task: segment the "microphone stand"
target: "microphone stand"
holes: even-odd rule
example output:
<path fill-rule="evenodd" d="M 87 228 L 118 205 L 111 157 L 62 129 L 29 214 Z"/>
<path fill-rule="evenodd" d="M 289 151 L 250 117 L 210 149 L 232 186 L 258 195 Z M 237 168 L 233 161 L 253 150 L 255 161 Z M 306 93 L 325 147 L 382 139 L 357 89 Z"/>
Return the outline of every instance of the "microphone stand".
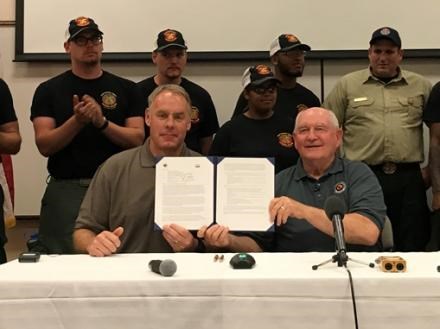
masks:
<path fill-rule="evenodd" d="M 334 214 L 332 217 L 332 221 L 336 243 L 336 254 L 329 259 L 321 263 L 312 266 L 312 270 L 316 270 L 320 267 L 331 262 L 336 263 L 338 267 L 343 267 L 347 268 L 347 261 L 351 261 L 357 263 L 368 266 L 372 268 L 376 267 L 374 263 L 367 263 L 359 260 L 353 259 L 348 256 L 346 252 L 345 239 L 344 241 L 343 231 L 342 218 L 340 214 Z"/>
<path fill-rule="evenodd" d="M 325 209 L 326 215 L 332 222 L 335 240 L 336 242 L 336 254 L 329 259 L 319 264 L 312 266 L 312 270 L 316 270 L 320 267 L 330 262 L 337 263 L 338 267 L 344 267 L 348 274 L 349 278 L 355 326 L 356 329 L 359 329 L 355 294 L 352 276 L 350 269 L 346 266 L 349 260 L 354 262 L 374 268 L 375 264 L 352 259 L 347 255 L 346 250 L 342 221 L 345 211 L 344 203 L 336 197 L 332 196 L 326 200 Z"/>
<path fill-rule="evenodd" d="M 360 264 L 374 268 L 375 264 L 371 262 L 369 263 L 348 257 L 348 256 L 345 251 L 336 251 L 338 252 L 329 259 L 321 263 L 312 266 L 312 270 L 316 270 L 320 267 L 331 262 L 333 263 L 337 263 L 338 267 L 343 267 L 341 266 L 347 267 L 347 261 L 351 261 Z"/>

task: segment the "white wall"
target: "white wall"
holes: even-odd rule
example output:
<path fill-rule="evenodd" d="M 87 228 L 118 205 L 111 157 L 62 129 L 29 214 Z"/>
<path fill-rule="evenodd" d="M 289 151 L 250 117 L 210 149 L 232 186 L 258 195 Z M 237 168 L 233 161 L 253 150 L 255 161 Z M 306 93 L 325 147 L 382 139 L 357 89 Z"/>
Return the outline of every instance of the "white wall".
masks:
<path fill-rule="evenodd" d="M 158 31 L 171 27 L 183 31 L 190 49 L 194 51 L 266 51 L 271 39 L 291 28 L 315 50 L 347 50 L 363 49 L 367 39 L 373 30 L 386 25 L 392 26 L 405 35 L 404 46 L 408 49 L 424 49 L 437 48 L 439 43 L 428 31 L 438 31 L 440 28 L 438 0 L 399 0 L 398 4 L 394 1 L 372 0 L 365 1 L 359 0 L 275 0 L 269 3 L 265 0 L 224 0 L 220 1 L 180 0 L 156 1 L 134 0 L 24 0 L 24 53 L 47 53 L 59 52 L 58 43 L 63 40 L 66 23 L 72 18 L 81 15 L 93 17 L 104 31 L 106 40 L 111 40 L 107 51 L 118 52 L 144 52 L 153 50 L 153 41 Z M 41 40 L 40 35 L 48 36 Z M 424 24 L 418 24 L 422 19 Z"/>
<path fill-rule="evenodd" d="M 23 140 L 22 150 L 13 158 L 14 164 L 16 192 L 16 215 L 39 215 L 40 200 L 44 190 L 47 173 L 46 168 L 46 159 L 39 154 L 35 146 L 32 125 L 29 119 L 31 102 L 34 91 L 38 84 L 69 68 L 67 63 L 16 63 L 12 62 L 14 55 L 14 26 L 0 26 L 0 76 L 7 81 L 12 92 L 18 117 Z M 190 63 L 186 71 L 186 76 L 205 87 L 211 94 L 217 109 L 220 122 L 224 123 L 230 117 L 237 97 L 241 90 L 240 82 L 242 73 L 246 67 L 257 63 L 237 62 L 239 63 Z M 341 75 L 357 69 L 364 68 L 367 64 L 367 60 L 345 61 L 338 60 L 326 62 L 325 71 L 325 92 L 327 93 Z M 143 63 L 104 63 L 105 69 L 114 73 L 136 81 L 140 80 L 154 73 L 154 68 L 151 64 Z M 439 60 L 408 60 L 404 67 L 423 74 L 434 83 L 440 79 Z M 300 81 L 320 96 L 320 67 L 318 61 L 308 61 L 304 76 Z"/>

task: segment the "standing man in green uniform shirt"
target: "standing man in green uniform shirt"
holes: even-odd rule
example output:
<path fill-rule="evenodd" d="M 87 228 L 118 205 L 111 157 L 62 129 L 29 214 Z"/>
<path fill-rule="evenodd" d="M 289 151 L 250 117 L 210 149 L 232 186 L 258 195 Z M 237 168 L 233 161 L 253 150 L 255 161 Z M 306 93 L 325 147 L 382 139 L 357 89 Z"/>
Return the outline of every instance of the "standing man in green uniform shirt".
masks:
<path fill-rule="evenodd" d="M 415 73 L 403 70 L 399 66 L 403 57 L 400 35 L 394 28 L 384 27 L 376 30 L 372 35 L 368 52 L 369 68 L 354 72 L 342 77 L 324 101 L 324 107 L 334 111 L 343 128 L 344 134 L 342 151 L 346 158 L 365 162 L 374 171 L 383 189 L 388 215 L 392 223 L 395 247 L 396 251 L 420 251 L 424 249 L 429 233 L 428 217 L 429 211 L 426 198 L 425 185 L 420 166 L 424 159 L 423 142 L 423 109 L 430 93 L 431 85 L 426 79 Z"/>

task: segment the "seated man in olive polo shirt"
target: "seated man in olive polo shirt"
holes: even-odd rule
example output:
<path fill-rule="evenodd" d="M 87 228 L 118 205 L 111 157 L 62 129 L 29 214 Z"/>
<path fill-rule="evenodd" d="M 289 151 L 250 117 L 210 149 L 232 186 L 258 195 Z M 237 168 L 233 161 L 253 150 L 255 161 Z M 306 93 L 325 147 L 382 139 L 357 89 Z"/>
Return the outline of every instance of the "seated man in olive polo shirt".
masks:
<path fill-rule="evenodd" d="M 157 159 L 163 156 L 198 156 L 199 154 L 188 149 L 184 143 L 186 133 L 190 128 L 191 103 L 188 95 L 184 89 L 177 85 L 161 85 L 154 90 L 149 97 L 149 106 L 145 120 L 150 129 L 150 136 L 142 146 L 122 152 L 108 159 L 97 171 L 92 181 L 81 206 L 75 227 L 74 238 L 74 247 L 77 252 L 87 253 L 93 256 L 106 256 L 115 253 L 176 252 L 197 250 L 198 242 L 187 229 L 175 224 L 165 225 L 161 231 L 154 225 L 155 166 Z"/>

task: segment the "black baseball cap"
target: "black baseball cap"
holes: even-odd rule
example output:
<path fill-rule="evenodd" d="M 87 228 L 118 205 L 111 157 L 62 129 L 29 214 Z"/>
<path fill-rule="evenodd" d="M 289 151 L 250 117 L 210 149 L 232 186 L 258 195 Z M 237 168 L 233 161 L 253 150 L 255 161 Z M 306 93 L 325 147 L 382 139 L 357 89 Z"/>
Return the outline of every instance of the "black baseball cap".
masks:
<path fill-rule="evenodd" d="M 66 34 L 67 41 L 70 41 L 81 33 L 85 31 L 93 31 L 100 35 L 103 35 L 103 33 L 99 28 L 98 26 L 93 19 L 88 17 L 82 16 L 70 20 L 69 25 Z"/>
<path fill-rule="evenodd" d="M 187 49 L 182 33 L 178 31 L 171 29 L 167 29 L 165 30 L 160 32 L 158 35 L 156 43 L 157 47 L 154 51 L 161 51 L 169 47 L 177 47 L 185 49 Z"/>
<path fill-rule="evenodd" d="M 308 45 L 301 42 L 295 35 L 291 34 L 282 34 L 279 36 L 274 40 L 273 41 L 270 46 L 270 56 L 274 56 L 277 52 L 282 51 L 287 51 L 295 49 L 299 49 L 305 51 L 310 51 L 311 47 Z"/>
<path fill-rule="evenodd" d="M 382 27 L 373 32 L 370 42 L 370 45 L 373 45 L 376 41 L 385 39 L 389 40 L 395 44 L 398 48 L 401 48 L 401 39 L 398 32 L 394 29 L 390 27 Z"/>
<path fill-rule="evenodd" d="M 274 75 L 270 68 L 266 65 L 261 64 L 254 66 L 248 67 L 244 72 L 242 78 L 242 84 L 243 88 L 250 86 L 259 86 L 268 81 L 273 81 L 276 83 L 280 82 Z"/>

